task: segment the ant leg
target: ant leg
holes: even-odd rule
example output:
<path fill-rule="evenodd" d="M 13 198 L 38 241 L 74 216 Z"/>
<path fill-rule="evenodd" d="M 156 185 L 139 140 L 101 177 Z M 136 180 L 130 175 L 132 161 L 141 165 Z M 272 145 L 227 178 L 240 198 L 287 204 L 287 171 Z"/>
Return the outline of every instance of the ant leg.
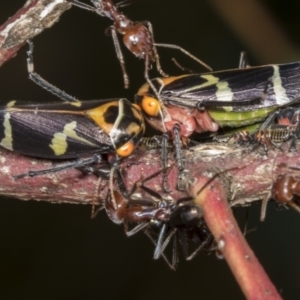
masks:
<path fill-rule="evenodd" d="M 177 251 L 177 247 L 178 243 L 176 234 L 177 232 L 177 228 L 174 228 L 168 235 L 164 241 L 163 240 L 164 236 L 165 237 L 167 226 L 168 225 L 164 224 L 163 225 L 159 234 L 158 240 L 155 243 L 156 245 L 154 253 L 154 259 L 159 259 L 162 255 L 167 262 L 170 267 L 174 270 L 176 269 L 177 261 L 177 256 L 178 252 Z M 172 260 L 172 264 L 170 265 L 164 256 L 164 251 L 167 246 L 170 242 L 173 236 L 174 236 L 173 249 Z"/>
<path fill-rule="evenodd" d="M 71 3 L 73 5 L 86 10 L 95 12 L 96 10 L 97 9 L 93 7 L 77 0 L 67 0 L 67 2 Z"/>
<path fill-rule="evenodd" d="M 249 205 L 246 209 L 245 222 L 243 232 L 243 234 L 245 237 L 248 231 L 248 225 L 250 212 L 249 207 Z"/>
<path fill-rule="evenodd" d="M 168 113 L 164 104 L 161 98 L 159 93 L 151 80 L 150 80 L 148 72 L 149 66 L 149 58 L 147 54 L 145 57 L 145 67 L 144 76 L 147 82 L 154 93 L 156 97 L 157 100 L 159 101 L 163 117 L 164 118 L 167 116 L 169 116 L 169 113 Z"/>
<path fill-rule="evenodd" d="M 93 204 L 92 206 L 91 215 L 91 219 L 97 218 L 96 217 L 100 211 L 104 209 L 105 208 L 102 204 L 101 206 L 96 208 L 96 205 Z"/>
<path fill-rule="evenodd" d="M 161 229 L 159 233 L 158 239 L 157 240 L 155 249 L 154 253 L 154 257 L 153 257 L 155 260 L 159 258 L 163 252 L 162 247 L 162 246 L 164 243 L 164 239 L 166 234 L 167 228 L 167 224 L 163 224 Z"/>
<path fill-rule="evenodd" d="M 169 137 L 169 136 L 167 133 L 162 135 L 162 150 L 161 154 L 162 168 L 163 168 L 162 173 L 162 179 L 163 191 L 166 193 L 170 192 L 170 191 L 167 184 L 167 156 L 168 152 L 167 149 L 167 145 Z"/>
<path fill-rule="evenodd" d="M 91 166 L 83 166 L 85 167 L 80 169 L 87 174 L 94 174 L 100 177 L 109 181 L 110 192 L 111 200 L 114 210 L 117 210 L 117 205 L 115 200 L 114 193 L 113 195 L 115 189 L 113 183 L 114 183 L 114 179 L 116 179 L 117 185 L 119 190 L 124 198 L 128 199 L 128 193 L 126 188 L 124 179 L 121 173 L 119 166 L 119 160 L 115 160 L 110 163 L 107 163 L 103 165 Z"/>
<path fill-rule="evenodd" d="M 179 145 L 178 147 L 175 147 L 176 153 L 176 160 L 178 160 L 179 169 L 183 169 L 183 165 L 181 153 L 180 144 L 180 139 L 179 137 L 175 138 L 179 140 L 179 142 L 175 142 L 175 140 L 174 139 L 173 143 L 169 141 L 169 133 L 165 133 L 160 136 L 155 136 L 151 138 L 142 138 L 142 142 L 140 142 L 140 146 L 147 149 L 161 149 L 161 155 L 162 169 L 157 172 L 151 176 L 141 181 L 140 187 L 143 188 L 143 183 L 151 179 L 156 176 L 160 173 L 162 173 L 162 178 L 163 182 L 162 186 L 165 193 L 169 193 L 171 191 L 168 189 L 167 178 L 168 167 L 167 164 L 168 150 L 173 148 L 174 144 L 175 144 Z M 188 142 L 189 144 L 189 139 Z"/>
<path fill-rule="evenodd" d="M 289 202 L 288 203 L 289 207 L 290 206 L 299 213 L 300 213 L 300 207 L 295 203 L 291 201 Z"/>
<path fill-rule="evenodd" d="M 114 45 L 116 51 L 117 57 L 120 63 L 123 75 L 124 82 L 124 86 L 126 89 L 129 88 L 129 78 L 125 67 L 125 63 L 124 59 L 120 45 L 117 35 L 116 31 L 112 25 L 109 29 L 111 33 Z"/>
<path fill-rule="evenodd" d="M 180 137 L 179 132 L 180 132 L 180 128 L 176 123 L 174 127 L 173 126 L 174 139 L 174 143 L 176 159 L 177 164 L 178 168 L 178 176 L 177 189 L 180 190 L 184 190 L 183 186 L 182 188 L 182 183 L 184 167 L 182 156 L 181 145 Z"/>
<path fill-rule="evenodd" d="M 143 21 L 145 22 L 140 22 L 142 23 L 146 26 L 151 34 L 151 40 L 152 38 L 151 44 L 152 42 L 153 49 L 156 65 L 156 67 L 159 73 L 164 77 L 169 77 L 169 75 L 165 73 L 164 72 L 161 67 L 160 63 L 160 59 L 157 51 L 155 42 L 154 41 L 154 35 L 153 28 L 151 23 L 147 21 Z"/>
<path fill-rule="evenodd" d="M 77 0 L 66 0 L 73 5 L 82 9 L 83 9 L 94 12 L 101 16 L 105 17 L 106 16 L 104 12 L 103 13 L 102 2 L 101 0 L 91 0 L 91 1 L 95 7 L 89 5 L 84 3 Z"/>
<path fill-rule="evenodd" d="M 173 246 L 172 261 L 172 265 L 174 269 L 176 269 L 178 262 L 179 258 L 178 260 L 178 239 L 177 234 L 175 234 L 173 240 Z"/>
<path fill-rule="evenodd" d="M 159 47 L 163 47 L 168 48 L 175 49 L 180 51 L 191 58 L 210 71 L 214 70 L 213 69 L 201 60 L 183 48 L 177 45 L 169 44 L 164 44 L 154 43 L 155 46 Z"/>
<path fill-rule="evenodd" d="M 71 96 L 53 85 L 48 82 L 44 79 L 38 74 L 34 71 L 33 55 L 33 51 L 34 47 L 33 42 L 30 40 L 26 40 L 29 45 L 29 49 L 27 52 L 28 57 L 27 60 L 27 67 L 29 75 L 29 78 L 36 84 L 40 86 L 44 89 L 53 94 L 59 98 L 67 102 L 78 102 L 79 100 L 72 96 Z"/>
<path fill-rule="evenodd" d="M 242 69 L 251 67 L 251 66 L 248 61 L 247 51 L 242 51 L 240 55 L 239 66 L 238 68 Z M 172 62 L 180 69 L 185 72 L 190 73 L 198 73 L 195 71 L 184 67 L 174 58 L 172 58 Z"/>
<path fill-rule="evenodd" d="M 165 250 L 167 246 L 170 242 L 174 235 L 174 239 L 175 239 L 177 243 L 177 237 L 176 237 L 177 235 L 176 234 L 178 230 L 177 228 L 174 228 L 168 235 L 165 240 L 161 247 L 161 251 L 160 256 L 163 251 L 164 253 L 164 249 Z M 176 247 L 177 249 L 177 246 Z"/>
<path fill-rule="evenodd" d="M 120 191 L 124 197 L 128 198 L 128 193 L 126 188 L 124 179 L 120 170 L 119 164 L 118 160 L 115 164 L 115 169 L 117 180 L 118 187 Z"/>
<path fill-rule="evenodd" d="M 192 254 L 187 257 L 185 257 L 186 261 L 187 259 L 188 261 L 193 259 L 207 244 L 210 244 L 208 243 L 212 240 L 208 237 L 205 239 L 206 240 L 202 242 L 200 246 L 196 249 L 195 250 Z"/>
<path fill-rule="evenodd" d="M 145 228 L 149 225 L 147 222 L 143 222 L 145 223 L 141 223 L 134 227 L 134 228 L 130 230 L 129 231 L 127 227 L 125 230 L 125 233 L 127 237 L 130 237 L 139 232 Z"/>
<path fill-rule="evenodd" d="M 170 268 L 171 269 L 175 271 L 176 269 L 173 264 L 173 263 L 171 264 L 168 259 L 163 252 L 162 254 L 161 252 L 161 255 L 167 264 Z M 151 241 L 154 245 L 156 248 L 157 244 L 157 243 L 151 235 L 150 232 L 146 229 L 144 232 L 145 234 Z"/>
<path fill-rule="evenodd" d="M 246 51 L 242 51 L 240 55 L 239 66 L 239 68 L 243 69 L 244 68 L 248 68 L 250 67 L 250 63 L 249 65 L 247 54 Z"/>
<path fill-rule="evenodd" d="M 132 4 L 137 2 L 137 0 L 125 0 L 121 1 L 115 4 L 115 7 L 119 9 L 120 8 L 126 7 Z"/>
<path fill-rule="evenodd" d="M 111 202 L 113 206 L 114 210 L 117 210 L 117 206 L 116 201 L 114 195 L 114 185 L 113 187 L 114 179 L 114 175 L 116 172 L 117 176 L 117 181 L 120 191 L 125 198 L 128 198 L 128 194 L 124 183 L 124 180 L 119 169 L 118 162 L 118 161 L 114 162 L 113 161 L 112 166 L 110 172 L 109 182 L 109 186 L 111 195 Z"/>
<path fill-rule="evenodd" d="M 279 116 L 281 111 L 279 110 L 277 110 L 269 116 L 262 124 L 259 128 L 258 131 L 264 130 L 270 126 L 272 124 L 274 124 L 275 119 Z"/>
<path fill-rule="evenodd" d="M 171 60 L 175 65 L 176 66 L 181 70 L 184 72 L 192 74 L 194 73 L 198 73 L 197 72 L 188 68 L 183 67 L 175 58 L 172 58 Z"/>
<path fill-rule="evenodd" d="M 269 191 L 265 196 L 262 201 L 261 210 L 260 217 L 260 221 L 263 222 L 265 220 L 267 207 L 268 201 L 270 200 L 271 196 L 271 191 Z"/>

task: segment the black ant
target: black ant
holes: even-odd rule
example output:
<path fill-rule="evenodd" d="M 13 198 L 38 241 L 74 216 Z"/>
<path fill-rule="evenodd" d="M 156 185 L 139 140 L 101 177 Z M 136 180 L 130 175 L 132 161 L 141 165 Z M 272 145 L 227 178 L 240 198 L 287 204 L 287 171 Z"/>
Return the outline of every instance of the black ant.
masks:
<path fill-rule="evenodd" d="M 159 175 L 163 171 L 161 170 L 138 182 L 134 186 L 127 199 L 122 194 L 117 191 L 113 191 L 109 196 L 115 199 L 107 199 L 104 204 L 106 212 L 110 219 L 115 223 L 120 224 L 124 223 L 126 235 L 131 236 L 142 230 L 143 230 L 155 245 L 154 260 L 163 257 L 171 269 L 175 270 L 178 260 L 178 243 L 182 244 L 183 253 L 186 260 L 192 260 L 201 249 L 207 252 L 213 251 L 213 237 L 206 225 L 203 216 L 201 208 L 194 203 L 191 197 L 182 198 L 177 200 L 171 199 L 169 195 L 165 198 L 157 192 L 145 186 L 145 182 Z M 164 252 L 173 237 L 173 247 L 172 262 L 170 263 Z M 199 245 L 190 255 L 188 252 L 188 241 L 191 240 Z M 135 195 L 138 188 L 152 196 L 147 199 L 140 195 Z M 129 222 L 139 224 L 129 231 L 128 224 Z M 111 203 L 116 202 L 116 209 Z"/>

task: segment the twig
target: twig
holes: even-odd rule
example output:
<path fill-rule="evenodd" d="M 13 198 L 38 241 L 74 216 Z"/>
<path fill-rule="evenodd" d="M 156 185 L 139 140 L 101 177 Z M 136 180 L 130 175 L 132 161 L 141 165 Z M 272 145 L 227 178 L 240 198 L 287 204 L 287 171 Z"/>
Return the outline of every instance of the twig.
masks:
<path fill-rule="evenodd" d="M 202 177 L 197 179 L 196 183 L 191 188 L 192 194 L 195 196 L 196 202 L 202 209 L 204 213 L 204 218 L 214 237 L 218 246 L 218 250 L 226 260 L 247 299 L 281 299 L 280 296 L 253 252 L 250 248 L 241 232 L 229 206 L 224 188 L 220 181 L 214 181 L 207 185 L 208 178 Z M 201 188 L 207 186 L 203 189 Z"/>
<path fill-rule="evenodd" d="M 262 199 L 265 194 L 269 192 L 275 179 L 280 175 L 288 171 L 280 166 L 283 162 L 287 165 L 300 165 L 300 153 L 289 153 L 275 149 L 269 149 L 268 157 L 262 156 L 259 150 L 253 151 L 236 146 L 227 146 L 216 144 L 205 144 L 184 152 L 185 163 L 188 170 L 184 180 L 188 193 L 195 196 L 197 202 L 203 209 L 205 219 L 217 242 L 219 247 L 231 268 L 244 293 L 248 299 L 281 299 L 240 232 L 229 208 L 231 206 L 247 204 Z M 33 199 L 58 203 L 62 202 L 99 205 L 105 200 L 108 193 L 109 183 L 92 175 L 82 175 L 78 170 L 67 170 L 62 172 L 30 178 L 23 178 L 15 181 L 12 177 L 32 169 L 42 169 L 49 168 L 52 163 L 25 157 L 5 150 L 0 150 L 0 172 L 1 176 L 0 189 L 1 194 L 11 196 L 23 200 Z M 131 189 L 136 182 L 156 172 L 161 167 L 160 151 L 136 151 L 136 153 L 122 162 L 121 166 L 127 188 Z M 171 159 L 168 174 L 168 185 L 171 190 L 170 195 L 177 200 L 187 194 L 176 190 L 177 174 L 177 169 Z M 148 187 L 162 193 L 161 185 L 162 177 L 158 176 L 146 182 Z M 288 172 L 297 174 L 297 170 L 289 170 Z"/>
<path fill-rule="evenodd" d="M 64 0 L 28 0 L 25 5 L 4 23 L 0 28 L 0 66 L 16 55 L 17 51 L 24 45 L 27 39 L 31 39 L 40 33 L 45 29 L 51 27 L 54 23 L 58 21 L 62 13 L 71 7 L 71 4 Z"/>

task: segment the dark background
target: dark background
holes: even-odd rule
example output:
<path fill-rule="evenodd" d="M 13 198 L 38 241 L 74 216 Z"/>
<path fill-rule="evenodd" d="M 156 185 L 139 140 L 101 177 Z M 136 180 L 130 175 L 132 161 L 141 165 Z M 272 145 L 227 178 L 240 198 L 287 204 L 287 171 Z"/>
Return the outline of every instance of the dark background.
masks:
<path fill-rule="evenodd" d="M 218 261 L 214 256 L 198 255 L 191 263 L 181 259 L 177 272 L 170 271 L 164 261 L 152 259 L 153 247 L 148 239 L 141 233 L 131 238 L 125 237 L 122 227 L 114 225 L 103 212 L 94 220 L 90 220 L 90 207 L 71 205 L 53 205 L 40 202 L 23 202 L 18 200 L 2 198 L 0 202 L 0 299 L 164 299 L 168 297 L 172 299 L 217 299 L 225 297 L 229 299 L 244 299 L 242 294 L 225 261 Z M 247 50 L 251 64 L 283 63 L 299 59 L 300 4 L 298 0 L 233 1 L 151 0 L 142 0 L 122 10 L 133 20 L 148 20 L 153 23 L 156 42 L 180 44 L 216 69 L 237 68 L 240 50 Z M 65 13 L 57 24 L 34 39 L 36 69 L 44 78 L 80 99 L 123 97 L 131 99 L 144 80 L 143 73 L 144 65 L 123 47 L 126 64 L 131 81 L 130 90 L 124 90 L 120 68 L 111 39 L 104 34 L 105 28 L 111 24 L 109 20 L 74 7 Z M 293 211 L 278 212 L 273 204 L 269 205 L 266 222 L 259 223 L 260 204 L 251 205 L 249 227 L 258 229 L 248 235 L 247 239 L 272 280 L 285 299 L 300 299 L 300 215 Z M 26 70 L 26 48 L 0 69 L 0 96 L 3 101 L 14 99 L 29 101 L 53 101 L 55 98 L 28 80 Z M 172 64 L 169 59 L 174 56 L 185 66 L 201 71 L 201 67 L 175 51 L 159 48 L 163 70 L 171 75 L 181 74 Z M 26 2 L 19 0 L 2 0 L 0 6 L 0 25 Z M 250 3 L 260 3 L 264 18 L 249 9 L 243 16 L 236 4 Z M 265 26 L 259 24 L 269 18 L 273 19 L 274 30 L 282 39 L 273 34 L 264 34 Z M 233 14 L 229 19 L 223 18 L 217 9 L 218 1 L 225 5 L 223 12 Z M 239 209 L 239 218 L 242 228 L 245 221 L 245 209 Z M 244 31 L 252 33 L 254 41 L 249 40 Z M 241 20 L 236 24 L 230 24 L 234 16 Z M 158 76 L 154 69 L 152 76 Z"/>

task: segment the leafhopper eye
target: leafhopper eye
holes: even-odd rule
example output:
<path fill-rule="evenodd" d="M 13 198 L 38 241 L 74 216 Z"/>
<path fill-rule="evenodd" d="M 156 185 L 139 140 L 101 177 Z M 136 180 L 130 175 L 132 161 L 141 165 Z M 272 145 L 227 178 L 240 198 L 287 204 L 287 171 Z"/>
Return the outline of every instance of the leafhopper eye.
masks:
<path fill-rule="evenodd" d="M 160 104 L 158 100 L 152 97 L 149 97 L 145 96 L 142 101 L 141 105 L 144 112 L 148 115 L 154 117 L 158 116 L 159 112 L 160 112 L 161 108 Z"/>

